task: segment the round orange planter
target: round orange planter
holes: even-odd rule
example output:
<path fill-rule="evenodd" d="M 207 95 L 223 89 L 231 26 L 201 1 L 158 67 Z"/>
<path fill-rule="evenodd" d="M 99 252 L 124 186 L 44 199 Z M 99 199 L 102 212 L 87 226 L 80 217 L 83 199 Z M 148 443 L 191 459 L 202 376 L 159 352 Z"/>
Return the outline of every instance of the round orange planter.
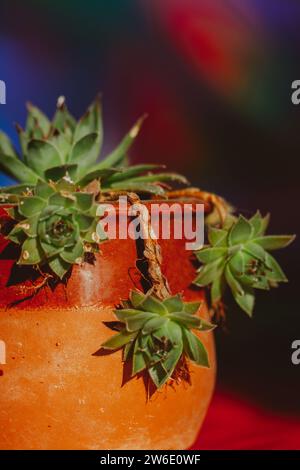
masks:
<path fill-rule="evenodd" d="M 6 364 L 0 365 L 0 449 L 185 449 L 192 445 L 207 411 L 213 390 L 216 370 L 213 337 L 212 333 L 200 333 L 201 338 L 208 351 L 211 366 L 209 370 L 189 364 L 191 384 L 184 381 L 168 384 L 148 398 L 143 375 L 129 380 L 128 372 L 123 366 L 120 352 L 104 355 L 99 354 L 100 345 L 114 333 L 102 322 L 115 320 L 113 309 L 122 299 L 127 299 L 131 288 L 142 288 L 143 279 L 136 265 L 138 255 L 135 241 L 130 239 L 104 241 L 94 264 L 75 266 L 67 282 L 51 287 L 42 284 L 38 274 L 25 268 L 16 268 L 14 263 L 17 256 L 14 247 L 3 240 L 0 249 L 0 339 L 6 343 Z M 185 250 L 184 240 L 160 240 L 163 258 L 162 271 L 167 278 L 172 293 L 182 292 L 185 301 L 203 299 L 203 291 L 190 287 L 195 273 L 192 253 Z M 207 317 L 205 302 L 199 315 Z"/>

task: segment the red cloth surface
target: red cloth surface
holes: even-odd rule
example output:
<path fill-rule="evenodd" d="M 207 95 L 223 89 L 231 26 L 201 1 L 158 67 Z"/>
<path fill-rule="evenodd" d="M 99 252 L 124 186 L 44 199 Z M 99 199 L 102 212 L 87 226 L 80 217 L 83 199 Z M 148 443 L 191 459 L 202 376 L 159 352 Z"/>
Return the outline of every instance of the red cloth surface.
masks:
<path fill-rule="evenodd" d="M 267 411 L 257 406 L 223 392 L 217 391 L 214 396 L 206 418 L 193 449 L 200 450 L 300 450 L 300 419 L 284 416 Z"/>

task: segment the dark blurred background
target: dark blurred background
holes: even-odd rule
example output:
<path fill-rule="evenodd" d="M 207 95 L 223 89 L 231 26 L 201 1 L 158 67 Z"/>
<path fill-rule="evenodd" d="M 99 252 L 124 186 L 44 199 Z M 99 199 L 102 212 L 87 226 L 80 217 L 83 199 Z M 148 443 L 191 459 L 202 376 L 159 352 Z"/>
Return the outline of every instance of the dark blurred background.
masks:
<path fill-rule="evenodd" d="M 52 115 L 58 95 L 65 95 L 74 114 L 79 117 L 98 91 L 102 91 L 105 123 L 105 150 L 111 149 L 140 115 L 146 112 L 150 115 L 132 153 L 133 161 L 164 162 L 173 170 L 185 173 L 193 184 L 224 196 L 246 215 L 250 215 L 258 208 L 272 213 L 270 230 L 274 233 L 300 233 L 299 209 L 300 107 L 291 103 L 291 82 L 300 78 L 300 2 L 296 0 L 83 0 L 61 1 L 46 0 L 8 1 L 2 0 L 0 22 L 0 78 L 7 83 L 7 104 L 0 107 L 0 127 L 16 140 L 13 122 L 25 123 L 25 101 L 30 100 Z M 275 412 L 300 416 L 300 367 L 291 364 L 291 342 L 300 338 L 299 281 L 299 241 L 292 246 L 277 255 L 291 282 L 268 294 L 258 295 L 253 321 L 228 302 L 229 312 L 225 331 L 217 331 L 217 345 L 219 364 L 218 389 L 229 391 Z M 1 176 L 1 184 L 8 183 L 7 179 Z"/>

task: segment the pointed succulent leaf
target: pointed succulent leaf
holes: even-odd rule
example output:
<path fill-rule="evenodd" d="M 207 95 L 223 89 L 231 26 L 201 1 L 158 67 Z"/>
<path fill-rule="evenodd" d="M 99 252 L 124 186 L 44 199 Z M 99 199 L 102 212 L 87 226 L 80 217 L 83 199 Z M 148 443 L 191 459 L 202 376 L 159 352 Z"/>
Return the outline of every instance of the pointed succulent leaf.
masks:
<path fill-rule="evenodd" d="M 57 109 L 53 118 L 52 123 L 52 127 L 57 130 L 61 132 L 61 133 L 66 132 L 67 129 L 70 129 L 72 135 L 74 131 L 76 126 L 76 122 L 75 118 L 71 115 L 66 106 L 64 97 L 60 97 L 58 100 L 57 105 Z"/>
<path fill-rule="evenodd" d="M 81 192 L 75 192 L 77 193 L 72 193 L 72 197 L 75 199 L 77 208 L 81 211 L 85 212 L 90 210 L 92 206 L 94 201 L 94 197 L 93 193 Z"/>
<path fill-rule="evenodd" d="M 190 328 L 199 328 L 201 324 L 201 322 L 200 318 L 186 313 L 178 312 L 179 313 L 173 312 L 175 313 L 170 314 L 170 318 L 174 321 L 180 324 Z"/>
<path fill-rule="evenodd" d="M 193 315 L 195 314 L 199 311 L 201 304 L 202 306 L 202 302 L 185 302 L 183 306 L 183 309 L 184 313 L 190 314 Z"/>
<path fill-rule="evenodd" d="M 225 277 L 228 284 L 230 288 L 234 295 L 244 295 L 244 291 L 242 286 L 235 276 L 234 275 L 231 270 L 229 265 L 228 263 L 225 269 Z"/>
<path fill-rule="evenodd" d="M 28 143 L 27 158 L 27 162 L 30 168 L 39 175 L 43 178 L 46 170 L 52 167 L 58 166 L 64 163 L 62 158 L 57 148 L 52 144 L 46 141 L 42 140 L 33 140 Z"/>
<path fill-rule="evenodd" d="M 216 247 L 214 246 L 222 247 L 227 246 L 227 237 L 228 233 L 227 231 L 222 229 L 218 229 L 214 227 L 209 227 L 208 234 L 209 243 L 213 246 Z"/>
<path fill-rule="evenodd" d="M 83 188 L 89 184 L 91 182 L 97 179 L 101 181 L 101 185 L 104 189 L 105 187 L 105 183 L 108 177 L 117 173 L 119 171 L 113 168 L 106 168 L 108 169 L 104 169 L 94 170 L 85 174 L 84 176 L 77 181 L 76 179 L 76 182 L 79 186 Z"/>
<path fill-rule="evenodd" d="M 273 235 L 268 235 L 270 236 L 265 236 L 256 238 L 252 241 L 255 243 L 259 245 L 266 250 L 271 250 L 269 251 L 275 250 L 286 247 L 290 244 L 292 243 L 295 238 L 295 235 L 283 235 L 279 236 Z"/>
<path fill-rule="evenodd" d="M 139 308 L 147 312 L 149 312 L 156 313 L 160 315 L 164 315 L 168 314 L 168 312 L 167 308 L 164 304 L 163 302 L 151 295 L 146 295 L 139 305 Z"/>
<path fill-rule="evenodd" d="M 224 269 L 224 263 L 223 259 L 218 259 L 213 262 L 206 265 L 203 265 L 199 270 L 198 276 L 196 278 L 194 282 L 196 284 L 203 287 L 213 282 L 213 280 L 221 275 Z"/>
<path fill-rule="evenodd" d="M 32 216 L 40 212 L 46 205 L 46 201 L 41 198 L 35 196 L 33 197 L 26 197 L 24 198 L 20 201 L 19 210 L 20 213 L 27 218 Z"/>
<path fill-rule="evenodd" d="M 212 305 L 216 304 L 222 299 L 225 289 L 226 285 L 224 275 L 221 275 L 213 280 L 211 287 L 211 301 Z"/>
<path fill-rule="evenodd" d="M 62 164 L 64 165 L 54 166 L 50 168 L 45 171 L 45 179 L 48 181 L 52 180 L 50 181 L 58 182 L 58 181 L 63 179 L 70 180 L 75 182 L 77 178 L 77 173 L 78 165 L 76 164 Z"/>
<path fill-rule="evenodd" d="M 10 157 L 18 158 L 17 154 L 9 138 L 4 132 L 0 131 L 0 154 L 5 155 L 12 156 Z"/>
<path fill-rule="evenodd" d="M 168 318 L 163 316 L 157 316 L 152 318 L 146 322 L 142 330 L 142 333 L 145 334 L 149 334 L 155 331 L 165 324 L 168 320 Z"/>
<path fill-rule="evenodd" d="M 266 271 L 266 275 L 268 279 L 269 280 L 277 282 L 287 282 L 288 280 L 280 266 L 277 262 L 274 257 L 267 253 L 266 256 L 266 265 L 267 269 Z"/>
<path fill-rule="evenodd" d="M 37 239 L 35 238 L 29 238 L 24 241 L 24 242 L 22 246 L 22 249 L 20 257 L 18 261 L 18 264 L 26 265 L 39 264 L 42 259 L 41 250 Z"/>
<path fill-rule="evenodd" d="M 184 304 L 180 295 L 174 295 L 176 296 L 172 296 L 165 299 L 163 301 L 164 306 L 166 307 L 169 313 L 174 312 L 178 312 L 182 311 L 184 305 L 188 305 L 186 304 Z"/>
<path fill-rule="evenodd" d="M 137 122 L 117 147 L 98 164 L 92 169 L 95 170 L 112 167 L 120 165 L 124 160 L 126 156 L 127 152 L 138 134 L 142 124 L 145 118 L 145 115 L 137 121 Z"/>
<path fill-rule="evenodd" d="M 159 196 L 160 195 L 161 196 L 165 194 L 165 192 L 163 188 L 157 184 L 144 183 L 140 182 L 123 181 L 121 182 L 114 183 L 108 186 L 104 185 L 104 189 L 108 189 L 111 191 L 129 191 L 143 194 L 147 193 L 152 194 Z"/>
<path fill-rule="evenodd" d="M 143 164 L 139 165 L 133 165 L 127 168 L 120 168 L 120 171 L 109 178 L 109 183 L 111 183 L 129 179 L 138 176 L 147 171 L 163 167 L 163 165 L 149 164 Z"/>
<path fill-rule="evenodd" d="M 136 315 L 139 313 L 145 313 L 141 310 L 138 310 L 130 308 L 121 308 L 123 309 L 115 310 L 114 312 L 119 321 L 125 322 L 125 320 L 129 317 L 131 317 Z"/>
<path fill-rule="evenodd" d="M 84 165 L 78 165 L 78 176 L 79 178 L 84 176 L 86 172 L 86 168 L 89 167 L 95 163 L 99 155 L 100 146 L 99 145 L 99 134 L 94 132 L 83 137 L 78 141 L 74 145 L 71 152 L 69 161 L 72 163 L 79 163 L 84 161 Z"/>
<path fill-rule="evenodd" d="M 247 242 L 244 246 L 244 251 L 245 251 L 258 260 L 264 263 L 265 262 L 266 254 L 265 250 L 258 244 L 254 242 Z"/>
<path fill-rule="evenodd" d="M 166 380 L 161 383 L 162 386 L 164 382 L 171 377 L 177 365 L 179 360 L 181 357 L 183 350 L 183 346 L 182 342 L 178 345 L 170 350 L 165 359 L 161 362 L 162 367 L 166 370 L 167 374 Z"/>
<path fill-rule="evenodd" d="M 89 134 L 96 133 L 99 135 L 99 148 L 98 152 L 100 152 L 100 148 L 102 144 L 103 136 L 102 120 L 101 111 L 101 106 L 100 99 L 98 96 L 96 99 L 90 106 L 86 112 L 78 122 L 75 129 L 74 134 L 74 142 L 77 142 Z"/>
<path fill-rule="evenodd" d="M 53 187 L 41 180 L 39 180 L 36 185 L 35 188 L 35 195 L 47 201 L 48 199 L 55 191 Z"/>
<path fill-rule="evenodd" d="M 131 332 L 136 331 L 142 329 L 145 323 L 150 319 L 155 317 L 157 315 L 150 313 L 146 312 L 142 312 L 135 315 L 129 316 L 125 319 L 126 323 L 126 329 Z"/>
<path fill-rule="evenodd" d="M 50 130 L 51 125 L 49 120 L 45 114 L 37 107 L 33 105 L 30 103 L 27 104 L 28 112 L 28 116 L 26 126 L 26 132 L 32 135 L 34 135 L 35 129 L 38 127 L 41 131 L 43 136 L 46 137 Z"/>
<path fill-rule="evenodd" d="M 81 240 L 79 239 L 75 245 L 71 247 L 67 248 L 66 248 L 60 253 L 60 257 L 66 262 L 71 264 L 78 263 L 79 261 L 82 257 L 84 253 L 83 244 Z"/>
<path fill-rule="evenodd" d="M 169 173 L 165 172 L 167 173 L 159 173 L 140 176 L 138 176 L 126 179 L 126 182 L 131 183 L 146 183 L 165 182 L 175 181 L 180 182 L 186 184 L 188 183 L 187 179 L 183 176 L 179 174 L 173 173 Z"/>
<path fill-rule="evenodd" d="M 149 374 L 153 382 L 157 388 L 158 389 L 169 379 L 170 375 L 165 369 L 162 364 L 159 361 L 158 363 L 148 369 Z"/>
<path fill-rule="evenodd" d="M 106 341 L 101 345 L 104 349 L 112 350 L 116 350 L 121 348 L 125 345 L 132 342 L 135 338 L 136 337 L 136 333 L 128 333 L 127 331 L 123 330 L 123 331 L 113 336 Z"/>
<path fill-rule="evenodd" d="M 244 217 L 240 215 L 238 219 L 231 228 L 231 229 L 229 233 L 228 238 L 229 245 L 235 245 L 246 242 L 247 241 L 251 238 L 252 232 L 253 230 L 251 224 Z"/>
<path fill-rule="evenodd" d="M 209 263 L 214 261 L 220 258 L 222 258 L 226 256 L 228 251 L 226 247 L 213 247 L 211 248 L 204 248 L 196 252 L 196 256 L 198 260 L 204 263 Z"/>
<path fill-rule="evenodd" d="M 242 295 L 237 294 L 233 294 L 236 301 L 241 308 L 250 316 L 252 316 L 255 300 L 254 290 L 253 289 L 249 287 L 250 288 L 244 289 L 244 294 Z"/>
<path fill-rule="evenodd" d="M 209 361 L 207 352 L 203 344 L 198 337 L 184 327 L 183 332 L 184 350 L 188 357 L 199 366 L 209 367 Z"/>
<path fill-rule="evenodd" d="M 51 269 L 61 280 L 64 276 L 70 269 L 72 265 L 61 259 L 59 255 L 55 257 L 48 262 Z"/>
<path fill-rule="evenodd" d="M 38 173 L 34 171 L 25 165 L 20 159 L 10 155 L 5 155 L 0 153 L 0 167 L 6 171 L 10 175 L 18 180 L 18 181 L 31 184 L 35 184 L 39 178 Z"/>

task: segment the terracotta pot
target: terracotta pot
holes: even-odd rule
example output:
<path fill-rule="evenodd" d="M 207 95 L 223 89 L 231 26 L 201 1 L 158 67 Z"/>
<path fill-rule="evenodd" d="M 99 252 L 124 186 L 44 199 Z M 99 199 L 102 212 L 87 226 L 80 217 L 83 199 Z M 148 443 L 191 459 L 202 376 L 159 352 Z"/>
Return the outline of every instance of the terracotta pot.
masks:
<path fill-rule="evenodd" d="M 215 361 L 213 337 L 212 333 L 199 334 L 208 351 L 211 365 L 210 369 L 189 365 L 191 385 L 183 381 L 167 385 L 147 399 L 145 383 L 142 376 L 130 379 L 127 370 L 122 367 L 121 352 L 99 356 L 99 347 L 113 332 L 102 322 L 114 320 L 113 307 L 128 296 L 131 288 L 143 288 L 143 277 L 137 267 L 137 260 L 141 255 L 134 240 L 111 240 L 101 244 L 101 252 L 94 263 L 74 267 L 68 281 L 52 287 L 43 284 L 37 273 L 27 268 L 16 268 L 15 261 L 18 255 L 16 248 L 2 239 L 0 250 L 0 339 L 6 343 L 6 364 L 0 365 L 0 449 L 184 449 L 192 445 L 204 418 L 211 398 L 215 379 Z M 195 274 L 192 252 L 185 250 L 185 240 L 160 240 L 163 258 L 162 271 L 168 280 L 172 293 L 182 292 L 185 300 L 205 299 L 203 292 L 190 286 Z M 200 315 L 208 317 L 204 303 Z"/>

